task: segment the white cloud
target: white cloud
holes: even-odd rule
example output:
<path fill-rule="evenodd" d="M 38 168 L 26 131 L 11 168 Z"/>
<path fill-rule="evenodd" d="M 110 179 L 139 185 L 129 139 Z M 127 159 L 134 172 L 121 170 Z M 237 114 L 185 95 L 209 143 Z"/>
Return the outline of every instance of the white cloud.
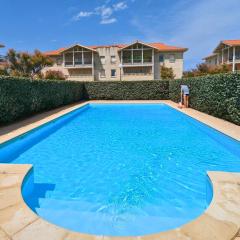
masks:
<path fill-rule="evenodd" d="M 89 12 L 85 11 L 84 13 L 84 11 L 80 11 L 78 14 L 73 17 L 73 20 L 77 21 L 81 19 L 79 18 L 89 17 L 95 13 L 93 12 Z"/>
<path fill-rule="evenodd" d="M 118 3 L 113 5 L 113 9 L 116 11 L 123 10 L 127 8 L 128 7 L 126 3 L 127 2 L 120 2 Z"/>
<path fill-rule="evenodd" d="M 118 20 L 115 18 L 105 18 L 107 19 L 102 19 L 100 23 L 101 24 L 111 24 L 116 22 Z"/>
<path fill-rule="evenodd" d="M 81 11 L 71 19 L 73 19 L 73 21 L 78 21 L 82 18 L 90 17 L 94 15 L 100 16 L 100 24 L 111 24 L 117 22 L 117 18 L 115 17 L 114 16 L 115 11 L 116 12 L 125 10 L 128 6 L 126 2 L 124 1 L 119 2 L 115 4 L 111 5 L 109 0 L 106 0 L 105 4 L 101 6 L 96 7 L 93 11 Z"/>

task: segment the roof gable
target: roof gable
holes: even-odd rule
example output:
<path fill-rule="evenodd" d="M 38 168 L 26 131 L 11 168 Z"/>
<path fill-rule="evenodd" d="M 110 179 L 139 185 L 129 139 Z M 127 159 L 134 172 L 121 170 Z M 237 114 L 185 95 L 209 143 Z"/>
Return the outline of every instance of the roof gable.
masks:
<path fill-rule="evenodd" d="M 180 52 L 184 52 L 188 50 L 187 48 L 178 47 L 174 46 L 167 45 L 163 43 L 146 43 L 138 41 L 133 42 L 135 43 L 127 44 L 115 44 L 111 45 L 95 46 L 85 46 L 78 44 L 73 45 L 69 47 L 64 48 L 60 48 L 56 50 L 50 51 L 45 52 L 44 54 L 50 56 L 57 56 L 64 52 L 65 51 L 73 47 L 78 46 L 88 49 L 96 52 L 97 47 L 98 48 L 105 48 L 116 47 L 120 49 L 118 50 L 122 50 L 133 45 L 137 43 L 147 46 L 154 49 L 158 51 L 165 52 L 173 52 L 171 51 Z"/>

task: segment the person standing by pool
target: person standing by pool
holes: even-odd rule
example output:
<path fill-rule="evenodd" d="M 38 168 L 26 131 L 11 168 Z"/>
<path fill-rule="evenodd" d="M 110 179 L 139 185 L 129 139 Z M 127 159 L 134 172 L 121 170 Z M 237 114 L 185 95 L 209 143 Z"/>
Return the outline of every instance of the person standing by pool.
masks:
<path fill-rule="evenodd" d="M 188 108 L 189 104 L 189 92 L 190 94 L 189 87 L 186 85 L 181 85 L 181 103 L 184 107 Z"/>

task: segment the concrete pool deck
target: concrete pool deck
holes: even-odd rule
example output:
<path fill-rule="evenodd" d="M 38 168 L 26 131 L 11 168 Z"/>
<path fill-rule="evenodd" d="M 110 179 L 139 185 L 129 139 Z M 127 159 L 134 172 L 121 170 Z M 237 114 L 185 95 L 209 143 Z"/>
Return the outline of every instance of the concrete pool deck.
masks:
<path fill-rule="evenodd" d="M 128 240 L 132 239 L 141 240 L 234 240 L 240 240 L 240 173 L 212 172 L 207 173 L 212 183 L 214 193 L 212 202 L 206 211 L 198 218 L 176 229 L 151 235 L 136 237 L 119 237 L 97 236 L 78 233 L 59 227 L 44 220 L 34 213 L 25 203 L 22 197 L 21 188 L 23 180 L 27 173 L 32 169 L 32 165 L 26 164 L 22 165 L 18 164 L 0 164 L 0 240 L 84 240 L 91 240 L 95 239 L 114 240 Z M 33 117 L 5 127 L 0 128 L 0 143 L 4 142 L 31 130 L 43 124 L 67 113 L 79 107 L 89 103 L 90 102 L 82 102 L 37 115 Z M 191 109 L 185 109 L 179 110 L 176 104 L 170 101 L 90 101 L 96 103 L 165 103 L 190 116 L 230 136 L 239 141 L 240 139 L 240 127 L 228 122 Z"/>

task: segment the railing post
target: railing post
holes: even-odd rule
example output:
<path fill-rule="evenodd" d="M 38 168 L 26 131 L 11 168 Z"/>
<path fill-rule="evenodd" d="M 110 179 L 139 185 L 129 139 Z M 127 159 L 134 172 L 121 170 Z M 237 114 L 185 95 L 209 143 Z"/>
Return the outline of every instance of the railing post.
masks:
<path fill-rule="evenodd" d="M 92 74 L 93 82 L 95 80 L 94 77 L 94 54 L 92 50 Z"/>
<path fill-rule="evenodd" d="M 154 49 L 152 49 L 152 71 L 153 81 L 154 79 Z"/>
<path fill-rule="evenodd" d="M 133 65 L 133 48 L 131 51 L 131 59 L 132 57 L 131 62 Z"/>
<path fill-rule="evenodd" d="M 232 72 L 235 72 L 235 65 L 236 53 L 236 49 L 237 48 L 233 47 L 233 57 L 232 68 Z"/>
<path fill-rule="evenodd" d="M 222 48 L 222 65 L 224 61 L 224 50 Z"/>
<path fill-rule="evenodd" d="M 73 47 L 73 66 L 75 66 L 75 52 Z"/>
<path fill-rule="evenodd" d="M 228 64 L 230 62 L 229 57 L 230 59 L 230 55 L 229 48 L 231 47 L 228 47 L 228 62 L 227 60 Z"/>
<path fill-rule="evenodd" d="M 81 54 L 82 52 L 82 65 L 84 65 L 84 55 L 83 48 Z"/>

